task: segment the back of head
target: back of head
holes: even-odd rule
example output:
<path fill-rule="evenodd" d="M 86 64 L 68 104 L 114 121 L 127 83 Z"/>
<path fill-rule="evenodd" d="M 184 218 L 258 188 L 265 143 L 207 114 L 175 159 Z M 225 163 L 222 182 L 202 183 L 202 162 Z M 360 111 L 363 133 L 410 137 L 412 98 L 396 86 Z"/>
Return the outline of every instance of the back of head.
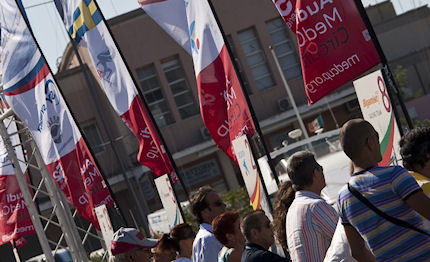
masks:
<path fill-rule="evenodd" d="M 173 227 L 170 232 L 170 237 L 174 240 L 178 242 L 181 240 L 189 239 L 190 238 L 195 236 L 195 233 L 192 227 L 192 226 L 187 223 L 181 223 L 183 224 L 179 224 Z"/>
<path fill-rule="evenodd" d="M 159 243 L 156 248 L 156 252 L 162 252 L 175 250 L 173 251 L 180 251 L 179 246 L 179 245 L 175 240 L 171 238 L 169 234 L 163 234 L 160 240 L 159 239 Z"/>
<path fill-rule="evenodd" d="M 214 235 L 217 240 L 222 244 L 225 246 L 229 247 L 228 244 L 228 240 L 226 236 L 226 234 L 234 234 L 234 224 L 239 218 L 239 213 L 235 212 L 227 212 L 217 216 L 212 222 L 212 226 Z"/>
<path fill-rule="evenodd" d="M 430 127 L 423 127 L 419 128 L 416 128 L 409 131 L 401 138 L 400 143 L 400 152 L 403 161 L 403 165 L 409 170 L 414 171 L 418 171 L 413 168 L 419 166 L 423 167 L 425 163 L 429 160 L 430 150 Z"/>
<path fill-rule="evenodd" d="M 190 202 L 191 210 L 196 219 L 199 224 L 203 223 L 203 219 L 201 215 L 201 212 L 205 209 L 209 207 L 207 202 L 206 199 L 206 195 L 210 192 L 214 192 L 214 190 L 208 186 L 204 186 L 193 192 L 192 193 L 190 197 Z"/>
<path fill-rule="evenodd" d="M 260 210 L 254 210 L 256 211 L 251 211 L 246 214 L 245 215 L 242 220 L 241 225 L 241 230 L 247 242 L 252 242 L 251 231 L 253 229 L 257 229 L 255 230 L 261 231 L 261 226 L 262 228 L 261 221 L 261 217 L 265 215 L 264 211 Z"/>
<path fill-rule="evenodd" d="M 273 212 L 273 225 L 274 231 L 279 242 L 284 249 L 288 249 L 286 235 L 286 218 L 288 210 L 292 203 L 295 197 L 295 191 L 292 186 L 292 181 L 287 181 L 282 183 L 279 188 L 277 193 L 277 197 Z"/>
<path fill-rule="evenodd" d="M 367 139 L 373 135 L 374 135 L 375 131 L 373 127 L 369 122 L 362 119 L 353 119 L 346 122 L 342 127 L 340 133 L 340 142 L 344 152 L 353 162 L 361 158 L 363 150 L 366 145 Z"/>
<path fill-rule="evenodd" d="M 313 184 L 313 173 L 315 168 L 319 166 L 315 159 L 314 155 L 308 151 L 300 151 L 293 154 L 288 160 L 287 169 L 287 173 L 292 183 L 295 190 L 300 190 L 303 186 L 307 186 Z"/>

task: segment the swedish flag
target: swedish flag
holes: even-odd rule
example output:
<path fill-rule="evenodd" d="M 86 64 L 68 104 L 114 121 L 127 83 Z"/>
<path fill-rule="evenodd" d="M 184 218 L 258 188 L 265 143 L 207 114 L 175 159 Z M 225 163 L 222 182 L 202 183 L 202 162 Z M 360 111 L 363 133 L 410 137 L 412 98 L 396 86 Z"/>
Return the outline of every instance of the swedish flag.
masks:
<path fill-rule="evenodd" d="M 82 0 L 78 5 L 76 9 L 73 14 L 73 25 L 69 29 L 69 33 L 77 42 L 81 42 L 80 41 L 86 32 L 92 29 L 97 26 L 97 25 L 102 19 L 101 15 L 95 4 L 93 0 Z"/>

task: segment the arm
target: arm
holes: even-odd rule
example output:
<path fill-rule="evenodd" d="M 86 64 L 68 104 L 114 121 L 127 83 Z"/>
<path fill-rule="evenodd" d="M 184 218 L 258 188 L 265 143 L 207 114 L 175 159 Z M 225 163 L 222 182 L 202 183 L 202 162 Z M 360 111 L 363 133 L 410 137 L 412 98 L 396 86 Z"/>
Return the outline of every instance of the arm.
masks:
<path fill-rule="evenodd" d="M 420 190 L 413 193 L 408 197 L 404 201 L 413 209 L 421 215 L 427 219 L 430 220 L 430 209 L 427 207 L 430 207 L 430 198 L 429 198 L 425 195 L 423 191 Z"/>
<path fill-rule="evenodd" d="M 353 226 L 344 224 L 345 233 L 349 243 L 350 249 L 352 255 L 357 261 L 361 261 L 368 262 L 377 261 L 375 257 L 367 247 L 363 239 Z"/>

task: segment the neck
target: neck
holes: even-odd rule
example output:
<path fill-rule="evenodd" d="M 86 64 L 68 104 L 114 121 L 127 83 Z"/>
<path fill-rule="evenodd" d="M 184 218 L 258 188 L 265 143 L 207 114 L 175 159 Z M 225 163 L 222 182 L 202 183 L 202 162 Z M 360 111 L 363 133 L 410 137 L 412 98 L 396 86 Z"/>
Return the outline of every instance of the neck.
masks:
<path fill-rule="evenodd" d="M 373 161 L 355 161 L 354 163 L 353 161 L 354 173 L 358 172 L 374 167 L 378 165 L 378 163 L 376 163 Z"/>
<path fill-rule="evenodd" d="M 192 256 L 192 247 L 191 249 L 190 248 L 183 250 L 182 248 L 181 251 L 179 253 L 179 257 L 191 258 Z"/>
<path fill-rule="evenodd" d="M 267 249 L 271 246 L 268 246 L 264 243 L 260 242 L 262 241 L 257 240 L 257 241 L 255 240 L 253 241 L 250 242 L 250 243 L 258 245 L 262 247 L 266 250 L 269 250 Z"/>
<path fill-rule="evenodd" d="M 318 195 L 322 194 L 321 193 L 321 190 L 323 189 L 318 188 L 315 186 L 304 186 L 303 189 L 304 190 L 312 192 Z"/>

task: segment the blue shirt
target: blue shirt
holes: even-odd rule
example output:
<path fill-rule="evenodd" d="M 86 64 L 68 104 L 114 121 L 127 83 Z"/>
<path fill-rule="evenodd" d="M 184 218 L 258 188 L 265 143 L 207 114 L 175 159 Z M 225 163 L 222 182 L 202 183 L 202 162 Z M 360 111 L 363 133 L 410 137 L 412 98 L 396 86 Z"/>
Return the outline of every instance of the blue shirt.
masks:
<path fill-rule="evenodd" d="M 340 192 L 338 196 L 338 208 L 342 223 L 351 225 L 359 232 L 375 255 L 378 261 L 426 261 L 430 259 L 430 237 L 410 229 L 399 226 L 388 221 L 377 214 L 353 196 L 345 186 Z M 375 206 L 383 212 L 391 216 L 407 222 L 419 228 L 424 229 L 421 217 L 404 201 L 411 195 L 421 189 L 413 177 L 403 168 L 399 166 L 391 166 L 389 167 L 375 167 L 353 174 L 349 183 L 365 197 Z"/>
<path fill-rule="evenodd" d="M 200 228 L 193 243 L 193 251 L 192 258 L 193 262 L 218 262 L 218 252 L 222 249 L 223 245 L 214 237 L 213 233 L 212 226 L 206 223 L 202 223 L 204 224 L 200 224 Z"/>

